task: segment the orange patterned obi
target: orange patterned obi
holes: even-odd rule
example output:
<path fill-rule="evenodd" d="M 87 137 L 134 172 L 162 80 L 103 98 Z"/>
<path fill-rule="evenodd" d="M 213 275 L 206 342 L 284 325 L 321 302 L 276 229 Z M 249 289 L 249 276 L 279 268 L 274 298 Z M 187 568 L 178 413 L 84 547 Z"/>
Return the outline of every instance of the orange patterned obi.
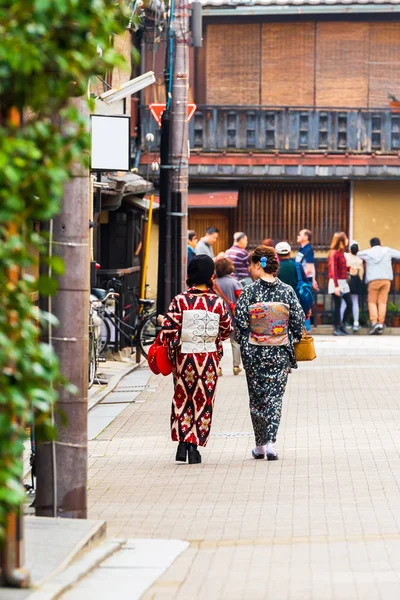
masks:
<path fill-rule="evenodd" d="M 249 343 L 262 346 L 275 346 L 288 345 L 289 341 L 288 336 L 289 310 L 289 305 L 279 302 L 259 302 L 249 306 L 250 332 Z"/>

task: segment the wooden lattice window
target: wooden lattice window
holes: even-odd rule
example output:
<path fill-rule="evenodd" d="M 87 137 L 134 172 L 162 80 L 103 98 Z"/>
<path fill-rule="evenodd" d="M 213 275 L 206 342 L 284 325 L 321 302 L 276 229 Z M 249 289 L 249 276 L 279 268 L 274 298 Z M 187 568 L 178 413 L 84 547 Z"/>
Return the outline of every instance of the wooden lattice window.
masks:
<path fill-rule="evenodd" d="M 348 184 L 341 183 L 306 184 L 288 183 L 250 184 L 243 187 L 239 195 L 235 229 L 246 232 L 249 238 L 250 245 L 254 247 L 268 237 L 278 241 L 285 240 L 297 249 L 297 236 L 299 229 L 308 228 L 313 232 L 313 247 L 319 249 L 328 249 L 334 232 L 339 231 L 348 232 L 349 218 L 349 193 Z"/>

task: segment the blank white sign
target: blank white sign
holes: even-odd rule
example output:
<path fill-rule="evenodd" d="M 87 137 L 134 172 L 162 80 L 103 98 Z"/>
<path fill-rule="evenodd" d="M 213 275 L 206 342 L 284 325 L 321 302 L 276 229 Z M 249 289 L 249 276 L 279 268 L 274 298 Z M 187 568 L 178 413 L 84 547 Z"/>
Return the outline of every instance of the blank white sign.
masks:
<path fill-rule="evenodd" d="M 91 152 L 91 170 L 114 171 L 129 171 L 130 167 L 130 117 L 126 116 L 117 116 L 91 115 L 91 139 L 92 143 Z"/>

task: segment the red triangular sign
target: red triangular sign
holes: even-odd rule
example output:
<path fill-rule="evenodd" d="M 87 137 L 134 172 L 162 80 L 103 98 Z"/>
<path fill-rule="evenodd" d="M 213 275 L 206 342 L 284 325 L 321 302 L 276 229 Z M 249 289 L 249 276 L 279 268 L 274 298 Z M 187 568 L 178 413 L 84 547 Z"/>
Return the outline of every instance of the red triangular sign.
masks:
<path fill-rule="evenodd" d="M 165 103 L 161 104 L 153 103 L 149 105 L 149 109 L 153 117 L 159 126 L 161 126 L 161 121 L 162 113 L 164 112 L 166 105 Z M 188 122 L 190 121 L 197 109 L 197 105 L 193 103 L 188 103 Z"/>

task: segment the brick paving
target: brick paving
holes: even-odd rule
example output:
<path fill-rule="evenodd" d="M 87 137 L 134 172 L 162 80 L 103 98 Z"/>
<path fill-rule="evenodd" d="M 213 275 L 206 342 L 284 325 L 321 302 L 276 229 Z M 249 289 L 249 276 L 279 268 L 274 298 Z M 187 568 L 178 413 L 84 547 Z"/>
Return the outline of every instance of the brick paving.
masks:
<path fill-rule="evenodd" d="M 90 445 L 89 497 L 90 517 L 108 520 L 108 536 L 124 538 L 165 538 L 187 540 L 191 545 L 143 596 L 147 600 L 207 598 L 212 599 L 309 600 L 398 599 L 400 595 L 400 510 L 399 506 L 400 336 L 334 338 L 321 336 L 316 339 L 318 359 L 312 363 L 304 363 L 290 376 L 277 446 L 282 459 L 276 462 L 256 461 L 250 457 L 253 440 L 244 374 L 234 377 L 231 373 L 229 358 L 224 358 L 224 374 L 218 385 L 213 433 L 207 448 L 202 451 L 203 464 L 191 466 L 174 462 L 175 445 L 170 442 L 168 424 L 172 383 L 170 378 L 154 377 L 149 381 L 155 390 L 143 392 L 139 397 L 144 403 L 129 405 Z"/>

